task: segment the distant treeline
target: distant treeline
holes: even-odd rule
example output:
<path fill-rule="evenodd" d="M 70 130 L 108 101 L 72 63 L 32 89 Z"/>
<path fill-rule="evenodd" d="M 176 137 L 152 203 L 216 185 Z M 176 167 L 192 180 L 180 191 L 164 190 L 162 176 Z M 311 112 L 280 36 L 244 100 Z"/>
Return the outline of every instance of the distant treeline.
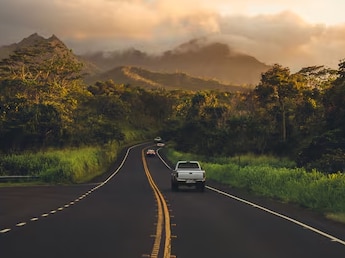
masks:
<path fill-rule="evenodd" d="M 326 173 L 345 171 L 345 61 L 340 62 L 338 70 L 332 70 L 322 66 L 308 67 L 294 74 L 287 68 L 277 64 L 262 75 L 260 83 L 251 92 L 189 91 L 178 90 L 170 91 L 162 89 L 148 90 L 131 85 L 119 84 L 113 81 L 100 81 L 90 85 L 85 85 L 82 78 L 80 63 L 67 53 L 48 55 L 42 54 L 42 45 L 39 52 L 36 47 L 18 51 L 0 62 L 0 151 L 5 154 L 27 151 L 37 151 L 49 148 L 58 148 L 103 145 L 115 141 L 120 142 L 124 140 L 128 131 L 135 130 L 141 131 L 149 137 L 158 133 L 167 140 L 175 142 L 178 150 L 213 156 L 232 156 L 243 153 L 270 154 L 289 157 L 308 169 L 316 168 Z"/>

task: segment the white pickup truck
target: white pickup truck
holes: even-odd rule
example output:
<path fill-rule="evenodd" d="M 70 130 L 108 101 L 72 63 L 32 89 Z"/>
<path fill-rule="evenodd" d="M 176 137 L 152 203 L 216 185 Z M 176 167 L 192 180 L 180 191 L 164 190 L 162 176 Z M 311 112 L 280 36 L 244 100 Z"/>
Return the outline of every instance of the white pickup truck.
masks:
<path fill-rule="evenodd" d="M 200 163 L 197 161 L 178 161 L 176 164 L 175 168 L 171 174 L 171 187 L 173 191 L 177 191 L 178 190 L 180 185 L 191 186 L 195 186 L 197 190 L 198 189 L 203 192 L 205 187 L 206 175 L 205 171 L 201 169 Z"/>

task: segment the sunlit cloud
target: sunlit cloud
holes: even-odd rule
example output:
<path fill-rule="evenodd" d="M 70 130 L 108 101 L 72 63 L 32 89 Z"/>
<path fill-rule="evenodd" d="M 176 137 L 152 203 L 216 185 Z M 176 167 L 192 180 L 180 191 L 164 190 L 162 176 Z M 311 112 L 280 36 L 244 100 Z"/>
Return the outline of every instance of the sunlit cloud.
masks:
<path fill-rule="evenodd" d="M 345 58 L 345 20 L 341 11 L 345 9 L 345 1 L 339 0 L 324 1 L 320 0 L 260 0 L 244 0 L 240 1 L 230 0 L 95 0 L 54 0 L 50 1 L 38 0 L 2 0 L 0 4 L 0 45 L 15 43 L 35 32 L 47 37 L 55 34 L 77 53 L 100 50 L 109 51 L 132 47 L 149 52 L 154 52 L 168 50 L 194 38 L 205 37 L 212 41 L 221 41 L 228 44 L 233 49 L 251 55 L 268 64 L 277 63 L 296 69 L 311 65 L 326 65 L 336 67 L 340 59 Z"/>

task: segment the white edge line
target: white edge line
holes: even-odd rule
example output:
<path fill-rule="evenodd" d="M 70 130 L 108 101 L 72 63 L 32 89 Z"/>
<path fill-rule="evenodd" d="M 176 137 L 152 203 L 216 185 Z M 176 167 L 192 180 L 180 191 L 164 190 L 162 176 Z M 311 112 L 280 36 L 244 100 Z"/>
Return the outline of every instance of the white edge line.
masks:
<path fill-rule="evenodd" d="M 162 148 L 158 148 L 160 149 L 157 149 L 157 153 L 159 158 L 168 169 L 173 170 L 165 161 L 161 156 L 159 153 L 159 150 Z"/>
<path fill-rule="evenodd" d="M 271 210 L 262 206 L 256 204 L 246 200 L 240 198 L 212 187 L 208 186 L 206 186 L 206 188 L 213 191 L 241 202 L 253 207 L 260 209 L 266 212 L 286 220 L 298 225 L 302 226 L 304 228 L 314 232 L 327 238 L 334 242 L 337 242 L 345 246 L 345 241 L 333 236 L 315 228 L 301 222 L 289 217 Z M 165 166 L 171 170 L 173 169 L 164 161 L 164 159 L 160 156 L 159 152 L 160 148 L 157 151 L 159 159 L 165 164 Z"/>
<path fill-rule="evenodd" d="M 131 147 L 127 149 L 126 153 L 122 161 L 117 169 L 104 181 L 99 185 L 94 188 L 95 189 L 97 189 L 102 186 L 109 182 L 120 170 L 123 166 L 128 156 L 130 151 L 134 148 L 134 147 L 139 146 L 144 144 L 140 144 L 132 146 Z"/>
<path fill-rule="evenodd" d="M 337 242 L 343 245 L 345 245 L 345 241 L 342 240 L 324 232 L 308 225 L 289 217 L 271 210 L 262 206 L 256 204 L 240 198 L 222 191 L 212 187 L 208 186 L 205 187 L 208 188 L 208 189 L 218 193 L 236 200 L 254 207 L 276 216 L 284 219 L 298 225 L 302 226 L 302 227 L 328 238 L 332 241 Z"/>
<path fill-rule="evenodd" d="M 66 204 L 62 207 L 61 207 L 56 210 L 53 210 L 48 213 L 41 214 L 41 217 L 47 217 L 50 215 L 48 214 L 53 214 L 57 212 L 57 210 L 61 211 L 65 208 L 69 207 L 93 192 L 107 183 L 118 173 L 123 166 L 131 150 L 136 147 L 142 145 L 147 144 L 147 142 L 143 143 L 142 143 L 135 145 L 134 145 L 128 148 L 124 157 L 118 168 L 104 181 L 98 184 L 86 193 L 81 196 L 77 199 L 73 201 L 72 201 L 68 204 Z M 6 228 L 1 230 L 0 229 L 0 233 L 6 233 L 12 230 L 10 228 Z M 24 222 L 16 224 L 17 227 L 20 227 L 26 225 L 26 222 Z M 30 219 L 30 221 L 36 221 L 39 219 L 36 217 Z"/>

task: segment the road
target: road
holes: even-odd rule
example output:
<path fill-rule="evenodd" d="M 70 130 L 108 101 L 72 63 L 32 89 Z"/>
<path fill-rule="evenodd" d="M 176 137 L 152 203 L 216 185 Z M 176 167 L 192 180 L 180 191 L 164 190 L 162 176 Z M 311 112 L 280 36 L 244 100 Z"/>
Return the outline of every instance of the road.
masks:
<path fill-rule="evenodd" d="M 12 258 L 21 257 L 74 257 L 118 257 L 122 258 L 149 257 L 165 258 L 170 257 L 187 258 L 232 257 L 241 258 L 256 257 L 271 258 L 345 257 L 345 226 L 325 220 L 321 216 L 294 206 L 260 198 L 209 182 L 204 193 L 186 187 L 175 193 L 170 190 L 170 170 L 158 157 L 146 158 L 143 151 L 150 145 L 144 144 L 129 149 L 115 165 L 113 170 L 97 182 L 82 185 L 21 187 L 0 188 L 0 257 Z"/>

